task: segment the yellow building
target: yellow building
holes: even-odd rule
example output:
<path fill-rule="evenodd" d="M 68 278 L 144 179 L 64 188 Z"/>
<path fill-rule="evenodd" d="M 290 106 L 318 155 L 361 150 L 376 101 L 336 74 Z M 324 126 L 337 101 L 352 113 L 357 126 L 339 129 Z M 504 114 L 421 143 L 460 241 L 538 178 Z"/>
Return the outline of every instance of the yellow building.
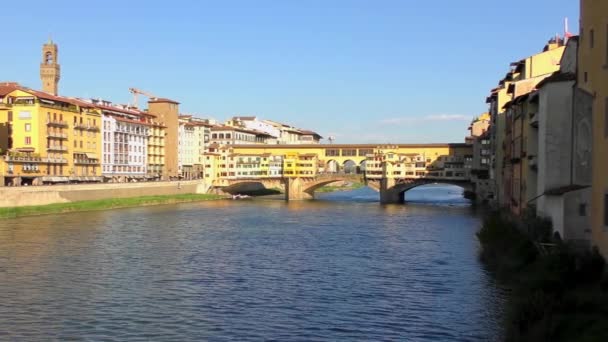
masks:
<path fill-rule="evenodd" d="M 597 246 L 604 256 L 608 258 L 608 1 L 602 0 L 581 0 L 581 22 L 579 44 L 579 59 L 578 86 L 593 96 L 592 115 L 593 125 L 592 196 L 591 211 L 592 243 Z"/>
<path fill-rule="evenodd" d="M 147 168 L 148 178 L 153 179 L 162 179 L 165 160 L 165 135 L 166 128 L 162 122 L 156 121 L 156 116 L 148 114 L 150 115 L 146 115 L 147 123 L 150 124 L 148 141 L 147 144 Z"/>
<path fill-rule="evenodd" d="M 504 108 L 506 104 L 521 95 L 531 92 L 537 83 L 554 72 L 559 70 L 560 61 L 565 49 L 562 39 L 554 38 L 549 41 L 541 52 L 515 62 L 511 63 L 511 68 L 503 79 L 499 81 L 498 87 L 492 90 L 486 102 L 491 106 L 489 111 L 492 118 L 491 140 L 494 147 L 493 166 L 490 176 L 495 182 L 498 206 L 508 206 L 511 194 L 507 191 L 512 187 L 509 171 L 504 168 L 508 159 L 504 152 L 509 144 L 505 139 L 507 132 L 507 121 Z"/>
<path fill-rule="evenodd" d="M 283 176 L 287 178 L 304 177 L 314 177 L 317 175 L 318 165 L 318 155 L 315 153 L 310 153 L 288 152 L 283 157 Z"/>
<path fill-rule="evenodd" d="M 9 85 L 4 87 L 0 112 L 0 123 L 8 134 L 1 144 L 4 155 L 4 162 L 2 167 L 3 185 L 41 184 L 46 183 L 100 181 L 101 170 L 99 160 L 101 149 L 100 112 L 91 105 L 77 100 L 53 95 L 15 85 Z"/>

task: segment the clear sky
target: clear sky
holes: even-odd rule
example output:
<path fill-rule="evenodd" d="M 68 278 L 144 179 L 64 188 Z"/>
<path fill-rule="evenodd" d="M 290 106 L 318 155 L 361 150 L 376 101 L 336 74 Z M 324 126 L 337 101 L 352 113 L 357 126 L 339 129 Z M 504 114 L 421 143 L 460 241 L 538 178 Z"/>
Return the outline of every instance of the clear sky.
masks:
<path fill-rule="evenodd" d="M 255 115 L 314 130 L 326 137 L 333 134 L 340 143 L 462 142 L 472 117 L 486 110 L 485 97 L 507 70 L 509 63 L 541 50 L 549 38 L 563 32 L 563 18 L 570 17 L 571 32 L 578 33 L 578 0 L 522 0 L 500 1 L 474 0 L 306 0 L 138 1 L 134 0 L 74 1 L 44 1 L 33 0 L 15 7 L 5 7 L 0 13 L 0 22 L 4 28 L 0 58 L 0 80 L 15 81 L 40 90 L 39 69 L 41 46 L 50 34 L 58 45 L 61 68 L 60 95 L 102 98 L 118 103 L 131 102 L 130 86 L 181 102 L 181 112 L 224 120 L 234 115 Z"/>

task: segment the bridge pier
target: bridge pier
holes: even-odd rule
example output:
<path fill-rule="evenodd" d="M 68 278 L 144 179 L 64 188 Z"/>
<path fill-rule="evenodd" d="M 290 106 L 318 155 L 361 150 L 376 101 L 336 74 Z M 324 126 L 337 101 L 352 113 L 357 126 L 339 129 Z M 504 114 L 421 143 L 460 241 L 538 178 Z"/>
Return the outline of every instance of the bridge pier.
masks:
<path fill-rule="evenodd" d="M 381 204 L 395 204 L 404 203 L 404 197 L 401 191 L 395 191 L 394 187 L 396 183 L 394 178 L 383 178 L 380 182 L 380 190 L 379 188 L 380 196 L 380 200 Z"/>
<path fill-rule="evenodd" d="M 302 178 L 297 177 L 295 178 L 287 178 L 285 182 L 285 199 L 288 201 L 295 200 L 299 200 L 314 199 L 314 196 L 304 191 L 304 186 L 305 186 L 304 182 Z"/>

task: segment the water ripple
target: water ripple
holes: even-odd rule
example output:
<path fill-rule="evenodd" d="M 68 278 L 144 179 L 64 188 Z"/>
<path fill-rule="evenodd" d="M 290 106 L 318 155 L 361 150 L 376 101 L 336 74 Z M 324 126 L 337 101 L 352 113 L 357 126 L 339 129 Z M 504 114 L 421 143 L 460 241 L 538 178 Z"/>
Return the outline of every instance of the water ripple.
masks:
<path fill-rule="evenodd" d="M 445 190 L 438 189 L 408 195 L 409 205 L 382 206 L 377 203 L 376 194 L 365 189 L 349 194 L 323 194 L 319 201 L 286 203 L 280 201 L 212 202 L 26 218 L 0 222 L 0 340 L 22 341 L 72 340 L 105 341 L 262 341 L 488 341 L 500 339 L 501 292 L 477 261 L 477 245 L 474 235 L 480 222 L 470 207 L 449 188 L 447 201 Z M 439 201 L 433 191 L 444 194 Z"/>

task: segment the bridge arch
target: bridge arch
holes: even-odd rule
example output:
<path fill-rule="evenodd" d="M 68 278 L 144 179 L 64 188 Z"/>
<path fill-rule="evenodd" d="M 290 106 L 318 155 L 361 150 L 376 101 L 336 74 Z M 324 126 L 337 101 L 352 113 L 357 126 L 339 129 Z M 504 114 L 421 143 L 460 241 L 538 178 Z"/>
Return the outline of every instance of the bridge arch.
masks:
<path fill-rule="evenodd" d="M 315 190 L 325 185 L 341 181 L 349 181 L 358 182 L 362 181 L 362 177 L 360 175 L 350 174 L 352 175 L 344 174 L 327 174 L 323 175 L 319 175 L 314 178 L 290 178 L 286 180 L 286 199 L 289 200 L 314 199 Z"/>
<path fill-rule="evenodd" d="M 354 160 L 348 159 L 343 162 L 342 170 L 343 168 L 344 173 L 349 174 L 353 174 L 358 173 L 357 163 Z"/>
<path fill-rule="evenodd" d="M 237 194 L 250 192 L 254 192 L 262 190 L 284 189 L 284 185 L 281 179 L 262 179 L 258 180 L 254 179 L 244 180 L 234 181 L 224 186 L 216 187 L 214 188 L 219 188 L 222 192 L 230 194 Z"/>
<path fill-rule="evenodd" d="M 390 203 L 405 203 L 405 193 L 410 190 L 414 188 L 431 184 L 439 184 L 452 185 L 457 186 L 463 188 L 465 192 L 473 190 L 473 184 L 467 181 L 438 180 L 428 179 L 419 179 L 409 182 L 399 183 L 385 190 L 383 195 L 381 190 L 381 197 L 384 197 L 390 199 Z M 382 202 L 387 202 L 384 198 L 380 198 Z"/>
<path fill-rule="evenodd" d="M 325 162 L 324 171 L 326 173 L 338 173 L 340 170 L 340 164 L 334 159 L 330 159 Z"/>

